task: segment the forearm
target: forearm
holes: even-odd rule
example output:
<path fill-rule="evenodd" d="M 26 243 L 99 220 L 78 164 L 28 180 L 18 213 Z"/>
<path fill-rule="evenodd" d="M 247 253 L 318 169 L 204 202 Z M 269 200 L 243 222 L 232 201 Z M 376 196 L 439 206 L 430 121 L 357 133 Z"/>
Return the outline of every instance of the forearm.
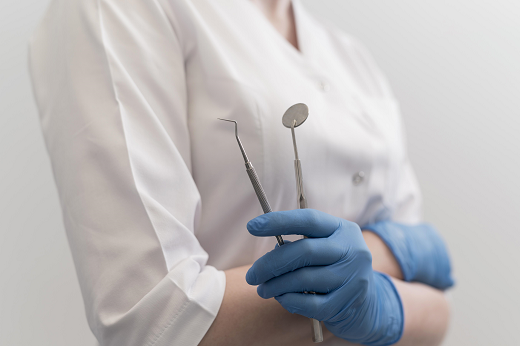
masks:
<path fill-rule="evenodd" d="M 259 297 L 255 287 L 247 284 L 244 278 L 250 266 L 243 266 L 226 271 L 226 289 L 223 301 L 216 319 L 199 345 L 204 346 L 209 345 L 213 346 L 256 345 L 260 346 L 295 345 L 313 345 L 311 333 L 311 325 L 308 318 L 296 314 L 292 314 L 287 311 L 274 299 L 265 300 Z M 325 339 L 331 338 L 332 334 L 324 329 Z"/>
<path fill-rule="evenodd" d="M 226 271 L 227 282 L 226 291 L 222 305 L 217 317 L 200 345 L 280 345 L 312 345 L 310 324 L 307 318 L 296 314 L 291 314 L 281 307 L 274 299 L 264 300 L 257 295 L 256 288 L 247 284 L 244 279 L 245 274 L 249 266 L 244 266 Z M 402 299 L 405 316 L 405 325 L 403 337 L 398 344 L 404 346 L 439 345 L 445 334 L 449 318 L 449 306 L 442 292 L 421 284 L 403 282 L 399 280 L 393 280 Z M 324 329 L 325 339 L 331 338 L 333 334 Z"/>
<path fill-rule="evenodd" d="M 400 342 L 395 345 L 404 346 L 429 346 L 440 345 L 446 333 L 448 325 L 450 312 L 449 304 L 444 294 L 440 291 L 423 284 L 417 283 L 410 283 L 395 279 L 392 279 L 399 293 L 402 301 L 405 318 L 404 332 Z"/>
<path fill-rule="evenodd" d="M 446 333 L 449 320 L 450 308 L 444 294 L 440 291 L 423 284 L 415 283 L 409 283 L 402 281 L 403 276 L 400 268 L 392 253 L 381 239 L 375 233 L 364 231 L 363 236 L 372 254 L 373 261 L 372 264 L 374 270 L 382 272 L 395 278 L 393 281 L 401 297 L 405 318 L 405 326 L 403 336 L 401 340 L 398 344 L 403 346 L 410 345 L 416 346 L 427 345 L 439 345 Z"/>
<path fill-rule="evenodd" d="M 311 339 L 311 328 L 309 320 L 305 317 L 287 312 L 280 304 L 273 299 L 266 300 L 259 297 L 256 291 L 256 287 L 248 285 L 244 279 L 249 266 L 243 266 L 226 271 L 226 289 L 223 301 L 217 317 L 200 345 L 260 345 L 314 345 Z M 442 292 L 421 284 L 403 282 L 396 279 L 394 283 L 402 299 L 405 317 L 405 325 L 403 337 L 398 345 L 412 345 L 416 346 L 427 345 L 438 345 L 444 336 L 449 318 L 449 306 Z M 377 235 L 370 232 L 363 232 L 363 236 L 372 254 L 374 270 L 385 273 L 395 278 L 402 278 L 402 273 L 395 259 L 390 251 Z M 325 339 L 329 339 L 334 336 L 324 328 Z"/>
<path fill-rule="evenodd" d="M 372 254 L 372 266 L 374 270 L 384 273 L 394 278 L 401 280 L 403 279 L 403 275 L 398 263 L 390 250 L 380 238 L 375 234 L 369 231 L 363 231 L 363 237 L 366 243 Z"/>

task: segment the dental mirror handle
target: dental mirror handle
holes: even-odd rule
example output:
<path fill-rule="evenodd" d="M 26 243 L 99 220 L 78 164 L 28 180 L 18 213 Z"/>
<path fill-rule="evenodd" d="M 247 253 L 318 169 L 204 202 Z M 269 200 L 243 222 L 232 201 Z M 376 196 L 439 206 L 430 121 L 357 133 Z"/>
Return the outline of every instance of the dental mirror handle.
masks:
<path fill-rule="evenodd" d="M 294 122 L 291 128 L 294 148 L 295 154 L 295 158 L 294 162 L 297 190 L 297 205 L 299 209 L 303 209 L 307 208 L 307 200 L 304 193 L 303 182 L 302 170 L 301 166 L 301 162 L 298 157 L 296 142 L 294 131 Z M 322 327 L 320 321 L 311 318 L 312 327 L 313 335 L 313 343 L 319 343 L 323 341 L 323 332 Z M 305 292 L 311 294 L 317 294 L 314 292 Z M 308 237 L 303 236 L 304 239 Z"/>
<path fill-rule="evenodd" d="M 307 201 L 304 193 L 303 186 L 303 179 L 302 175 L 301 162 L 299 159 L 295 159 L 294 162 L 296 179 L 297 187 L 297 204 L 299 209 L 303 209 L 307 208 Z M 313 342 L 318 343 L 323 342 L 323 332 L 321 322 L 315 319 L 311 319 L 313 335 Z M 311 294 L 317 294 L 314 292 L 305 292 Z M 303 236 L 304 239 L 308 237 Z"/>
<path fill-rule="evenodd" d="M 303 189 L 303 179 L 302 175 L 301 162 L 299 159 L 295 159 L 294 162 L 297 187 L 297 204 L 299 209 L 303 209 L 307 208 L 307 202 Z"/>

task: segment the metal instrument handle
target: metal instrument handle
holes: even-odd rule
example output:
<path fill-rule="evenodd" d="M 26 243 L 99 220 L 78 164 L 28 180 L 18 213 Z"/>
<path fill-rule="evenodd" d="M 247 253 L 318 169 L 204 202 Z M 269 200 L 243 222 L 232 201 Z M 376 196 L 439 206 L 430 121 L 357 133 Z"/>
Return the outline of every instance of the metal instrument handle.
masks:
<path fill-rule="evenodd" d="M 301 165 L 301 161 L 297 158 L 294 162 L 296 179 L 297 189 L 297 204 L 299 209 L 303 209 L 307 208 L 307 201 L 304 193 L 303 186 L 303 181 Z"/>
<path fill-rule="evenodd" d="M 314 343 L 319 343 L 323 342 L 323 334 L 321 322 L 315 319 L 310 318 L 312 325 L 313 335 L 312 339 Z"/>
<path fill-rule="evenodd" d="M 260 182 L 257 174 L 251 162 L 246 162 L 246 170 L 254 189 L 258 199 L 264 212 L 264 213 L 268 213 L 272 212 L 271 206 L 268 201 L 264 190 Z M 279 236 L 276 236 L 277 241 L 280 246 L 284 245 L 283 237 Z"/>
<path fill-rule="evenodd" d="M 303 178 L 302 173 L 301 162 L 299 159 L 295 159 L 294 162 L 296 179 L 297 189 L 297 204 L 299 209 L 303 209 L 307 208 L 307 200 L 304 193 L 303 184 Z M 312 326 L 313 332 L 313 342 L 318 343 L 323 342 L 323 333 L 322 329 L 321 322 L 315 319 L 311 319 Z M 310 294 L 317 294 L 314 292 L 304 292 Z M 303 238 L 308 238 L 304 236 Z"/>

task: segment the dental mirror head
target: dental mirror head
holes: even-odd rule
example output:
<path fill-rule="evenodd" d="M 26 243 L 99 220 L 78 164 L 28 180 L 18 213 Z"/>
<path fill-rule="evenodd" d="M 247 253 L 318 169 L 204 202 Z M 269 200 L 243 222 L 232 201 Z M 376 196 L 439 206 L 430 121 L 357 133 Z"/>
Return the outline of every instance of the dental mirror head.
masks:
<path fill-rule="evenodd" d="M 282 118 L 282 122 L 285 127 L 289 128 L 293 127 L 297 127 L 304 123 L 308 117 L 309 113 L 308 106 L 302 103 L 298 103 L 290 107 L 284 114 Z"/>

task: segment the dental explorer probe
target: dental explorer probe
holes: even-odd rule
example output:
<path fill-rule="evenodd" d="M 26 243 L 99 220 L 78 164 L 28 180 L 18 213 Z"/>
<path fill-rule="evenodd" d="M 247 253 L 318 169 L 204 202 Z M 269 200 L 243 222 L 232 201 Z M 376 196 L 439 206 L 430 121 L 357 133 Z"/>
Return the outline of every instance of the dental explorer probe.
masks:
<path fill-rule="evenodd" d="M 235 135 L 241 152 L 244 159 L 247 173 L 250 179 L 258 199 L 265 214 L 272 212 L 271 207 L 267 199 L 267 197 L 258 177 L 257 173 L 252 164 L 249 160 L 246 154 L 238 135 L 237 124 L 236 120 L 231 120 L 219 118 L 217 119 L 221 120 L 235 123 Z M 279 246 L 284 245 L 283 237 L 279 236 L 275 236 Z"/>
<path fill-rule="evenodd" d="M 303 184 L 303 179 L 301 165 L 298 155 L 294 128 L 299 126 L 304 123 L 308 116 L 309 112 L 308 107 L 301 102 L 290 107 L 284 114 L 282 118 L 282 122 L 284 126 L 291 129 L 292 138 L 295 157 L 294 163 L 297 189 L 297 204 L 299 209 L 303 209 L 307 208 L 307 201 L 304 193 Z M 323 334 L 321 322 L 315 319 L 311 319 L 313 331 L 313 340 L 315 343 L 319 343 L 323 341 Z M 311 294 L 317 294 L 314 292 L 304 292 Z"/>

